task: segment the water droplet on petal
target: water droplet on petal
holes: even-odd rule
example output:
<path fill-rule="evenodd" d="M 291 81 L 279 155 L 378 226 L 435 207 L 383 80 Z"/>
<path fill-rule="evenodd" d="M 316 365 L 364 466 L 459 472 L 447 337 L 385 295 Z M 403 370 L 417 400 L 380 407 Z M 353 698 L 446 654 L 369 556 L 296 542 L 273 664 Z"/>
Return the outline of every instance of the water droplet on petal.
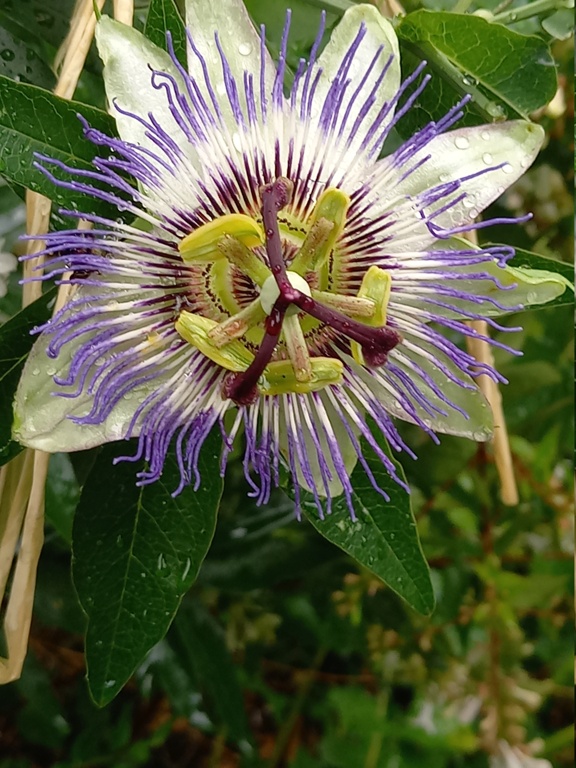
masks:
<path fill-rule="evenodd" d="M 507 163 L 502 166 L 502 171 L 506 174 L 514 173 L 513 172 L 514 170 L 512 165 L 509 163 Z"/>
<path fill-rule="evenodd" d="M 490 135 L 489 131 L 482 131 L 480 135 L 482 140 L 487 141 L 491 140 L 490 139 Z"/>
<path fill-rule="evenodd" d="M 34 368 L 31 373 L 32 373 L 33 376 L 35 376 L 39 375 L 40 371 L 38 368 Z"/>
<path fill-rule="evenodd" d="M 467 149 L 469 146 L 469 139 L 463 136 L 458 136 L 457 138 L 456 136 L 454 143 L 457 149 Z"/>
<path fill-rule="evenodd" d="M 481 156 L 483 161 L 486 165 L 490 165 L 493 161 L 493 156 L 489 153 L 485 153 Z"/>
<path fill-rule="evenodd" d="M 242 151 L 242 143 L 241 138 L 238 132 L 235 132 L 232 137 L 232 141 L 234 146 L 238 151 Z"/>
<path fill-rule="evenodd" d="M 252 45 L 249 43 L 243 43 L 239 45 L 238 50 L 241 55 L 246 56 L 250 55 L 252 52 Z"/>
<path fill-rule="evenodd" d="M 15 53 L 13 50 L 9 49 L 3 49 L 0 53 L 1 58 L 6 61 L 13 61 L 15 57 Z"/>

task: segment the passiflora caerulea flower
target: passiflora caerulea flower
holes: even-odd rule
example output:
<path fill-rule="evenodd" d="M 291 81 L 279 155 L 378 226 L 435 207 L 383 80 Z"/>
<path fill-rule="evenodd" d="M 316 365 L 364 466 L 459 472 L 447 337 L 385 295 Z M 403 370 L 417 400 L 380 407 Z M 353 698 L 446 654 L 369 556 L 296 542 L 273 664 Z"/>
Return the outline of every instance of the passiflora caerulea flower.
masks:
<path fill-rule="evenodd" d="M 452 342 L 453 332 L 473 334 L 465 320 L 486 318 L 521 304 L 526 287 L 509 290 L 520 278 L 504 266 L 512 251 L 504 247 L 477 249 L 454 238 L 473 227 L 476 216 L 531 164 L 542 142 L 543 129 L 524 120 L 452 130 L 462 113 L 462 102 L 437 123 L 430 123 L 386 158 L 378 159 L 385 139 L 428 82 L 419 70 L 401 84 L 397 38 L 391 25 L 372 6 L 358 5 L 346 12 L 320 55 L 321 27 L 308 62 L 302 61 L 286 94 L 287 22 L 276 66 L 239 0 L 188 0 L 188 67 L 151 43 L 138 32 L 103 16 L 96 30 L 107 93 L 121 139 L 112 139 L 85 125 L 86 137 L 106 150 L 90 172 L 74 171 L 47 157 L 38 158 L 41 168 L 59 184 L 115 204 L 134 225 L 69 210 L 68 216 L 93 222 L 93 230 L 74 229 L 47 234 L 48 275 L 74 284 L 72 300 L 45 325 L 27 363 L 15 402 L 15 439 L 45 451 L 70 451 L 138 436 L 137 457 L 148 461 L 137 482 L 149 483 L 160 477 L 168 450 L 175 452 L 180 466 L 181 486 L 198 479 L 197 456 L 208 433 L 219 426 L 224 438 L 223 468 L 234 439 L 244 432 L 246 476 L 259 503 L 265 503 L 283 463 L 299 486 L 311 491 L 321 513 L 343 492 L 351 503 L 350 472 L 360 461 L 374 484 L 360 444 L 369 445 L 394 478 L 395 467 L 381 447 L 382 435 L 395 450 L 406 450 L 392 417 L 415 423 L 432 436 L 438 431 L 485 441 L 491 435 L 490 411 L 473 378 L 480 373 L 498 377 Z M 75 174 L 63 182 L 61 169 Z"/>

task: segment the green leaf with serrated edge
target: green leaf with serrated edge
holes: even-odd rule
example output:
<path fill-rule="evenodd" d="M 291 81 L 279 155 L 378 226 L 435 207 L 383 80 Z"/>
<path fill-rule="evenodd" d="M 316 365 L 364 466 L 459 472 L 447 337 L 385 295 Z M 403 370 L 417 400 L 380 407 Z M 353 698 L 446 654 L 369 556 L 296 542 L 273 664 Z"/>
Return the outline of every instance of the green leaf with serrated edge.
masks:
<path fill-rule="evenodd" d="M 0 74 L 20 82 L 31 83 L 47 89 L 53 88 L 56 81 L 55 75 L 43 59 L 24 40 L 13 34 L 11 30 L 2 25 L 0 29 Z"/>
<path fill-rule="evenodd" d="M 499 24 L 491 23 L 477 16 L 421 10 L 405 16 L 397 27 L 398 39 L 418 58 L 427 60 L 434 73 L 442 78 L 453 93 L 452 104 L 463 94 L 470 93 L 475 101 L 471 107 L 484 116 L 484 121 L 499 120 L 519 116 L 527 118 L 529 113 L 545 105 L 553 98 L 557 86 L 554 62 L 547 44 L 538 37 L 521 35 Z M 442 115 L 437 110 L 447 111 L 439 103 L 434 92 L 438 85 L 435 78 L 419 99 L 418 109 L 432 110 L 425 117 L 435 119 Z M 433 102 L 427 104 L 427 91 Z M 411 119 L 417 118 L 416 110 Z"/>
<path fill-rule="evenodd" d="M 220 722 L 227 730 L 229 737 L 235 741 L 249 737 L 244 709 L 242 691 L 236 667 L 226 646 L 223 630 L 206 610 L 203 606 L 187 598 L 183 603 L 175 619 L 167 639 L 170 645 L 175 648 L 184 669 L 197 682 L 207 698 L 210 710 L 214 712 Z"/>
<path fill-rule="evenodd" d="M 122 442 L 107 445 L 102 449 L 83 489 L 73 526 L 73 578 L 80 601 L 88 619 L 86 642 L 87 675 L 91 694 L 96 704 L 102 706 L 114 698 L 146 654 L 165 634 L 178 608 L 181 598 L 194 581 L 212 540 L 222 487 L 219 471 L 221 437 L 216 430 L 205 441 L 198 463 L 202 481 L 197 491 L 188 485 L 175 499 L 170 494 L 179 486 L 180 474 L 174 455 L 167 457 L 161 479 L 143 489 L 136 486 L 137 472 L 144 470 L 144 463 L 123 461 L 113 466 L 114 458 L 134 453 L 135 445 Z"/>
<path fill-rule="evenodd" d="M 174 50 L 177 58 L 184 67 L 186 67 L 186 36 L 184 22 L 174 0 L 151 0 L 145 25 L 144 34 L 149 40 L 165 50 L 168 50 L 166 35 L 167 30 L 171 33 Z"/>
<path fill-rule="evenodd" d="M 5 464 L 22 451 L 23 447 L 11 439 L 11 434 L 13 418 L 12 405 L 15 393 L 26 358 L 37 336 L 31 334 L 32 329 L 48 320 L 55 302 L 57 289 L 53 288 L 10 319 L 0 327 L 0 465 Z"/>
<path fill-rule="evenodd" d="M 343 550 L 363 566 L 369 569 L 418 612 L 429 615 L 434 607 L 434 598 L 428 565 L 423 555 L 411 506 L 409 495 L 392 479 L 371 447 L 363 439 L 362 446 L 364 455 L 378 485 L 390 498 L 389 503 L 373 487 L 362 466 L 358 463 L 350 478 L 353 490 L 352 501 L 357 520 L 352 520 L 346 500 L 343 495 L 333 501 L 331 514 L 321 521 L 312 493 L 300 490 L 302 513 L 320 534 Z M 399 477 L 405 479 L 401 466 L 390 457 L 394 463 Z"/>
<path fill-rule="evenodd" d="M 109 217 L 114 219 L 119 216 L 118 209 L 109 203 L 57 186 L 34 166 L 35 159 L 34 154 L 39 153 L 61 161 L 72 167 L 84 170 L 92 170 L 91 161 L 99 152 L 99 148 L 85 138 L 78 114 L 82 114 L 91 126 L 110 136 L 116 135 L 115 123 L 112 117 L 98 109 L 60 98 L 35 86 L 14 82 L 8 78 L 0 76 L 0 174 L 13 183 L 23 185 L 52 199 L 58 206 Z M 65 173 L 51 166 L 50 170 L 59 178 L 65 178 Z"/>

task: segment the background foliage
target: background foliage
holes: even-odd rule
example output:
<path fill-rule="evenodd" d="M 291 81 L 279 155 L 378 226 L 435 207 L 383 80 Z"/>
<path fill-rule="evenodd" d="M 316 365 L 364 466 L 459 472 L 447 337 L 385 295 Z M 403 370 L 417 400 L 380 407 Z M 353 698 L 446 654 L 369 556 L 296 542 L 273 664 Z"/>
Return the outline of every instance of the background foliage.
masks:
<path fill-rule="evenodd" d="M 498 367 L 511 383 L 502 389 L 521 500 L 515 508 L 502 504 L 491 448 L 445 436 L 438 448 L 413 427 L 402 426 L 419 459 L 404 466 L 437 606 L 431 617 L 420 616 L 374 575 L 316 532 L 322 524 L 312 518 L 296 523 L 289 498 L 278 490 L 268 507 L 258 509 L 249 502 L 239 461 L 229 465 L 212 546 L 164 639 L 180 598 L 196 575 L 187 554 L 196 545 L 198 563 L 210 543 L 214 520 L 202 512 L 221 492 L 215 484 L 181 496 L 177 506 L 163 509 L 163 486 L 140 494 L 132 484 L 134 465 L 110 466 L 115 447 L 51 458 L 46 501 L 46 543 L 41 560 L 29 656 L 21 680 L 0 690 L 1 768 L 108 766 L 276 766 L 336 768 L 486 767 L 499 741 L 530 748 L 559 768 L 571 765 L 571 576 L 572 322 L 570 306 L 562 305 L 505 319 L 524 330 L 505 339 L 524 352 L 524 357 L 497 356 Z M 529 226 L 487 231 L 489 238 L 568 263 L 572 250 L 573 120 L 571 13 L 563 4 L 528 3 L 406 2 L 407 15 L 398 26 L 406 75 L 425 56 L 435 75 L 433 84 L 401 123 L 396 140 L 449 108 L 463 91 L 475 96 L 464 119 L 469 125 L 529 113 L 547 129 L 547 143 L 536 164 L 487 215 L 535 213 Z M 0 171 L 7 180 L 0 188 L 0 232 L 5 248 L 18 251 L 23 222 L 22 184 L 54 196 L 56 190 L 30 168 L 33 151 L 47 151 L 78 167 L 86 167 L 94 150 L 83 139 L 75 115 L 79 110 L 96 126 L 113 133 L 113 123 L 106 115 L 98 58 L 92 51 L 75 96 L 79 103 L 66 108 L 45 90 L 54 87 L 54 57 L 67 31 L 73 0 L 4 0 L 0 5 Z M 347 5 L 346 0 L 250 0 L 247 5 L 255 20 L 266 23 L 272 53 L 277 52 L 286 6 L 294 10 L 288 62 L 293 66 L 308 51 L 316 33 L 319 7 L 326 9 L 329 30 Z M 0 409 L 4 409 L 32 327 L 51 304 L 47 295 L 41 305 L 0 328 L 4 361 L 0 370 Z M 170 0 L 139 4 L 136 24 L 160 45 L 165 25 L 179 27 L 177 5 Z M 102 600 L 134 565 L 126 554 L 127 539 L 143 547 L 142 591 L 125 591 L 102 612 Z M 16 314 L 21 303 L 17 274 L 13 274 L 0 305 L 0 322 Z M 6 462 L 19 448 L 10 442 L 6 415 L 0 422 L 0 457 Z M 426 613 L 432 603 L 425 586 L 412 593 L 398 587 L 413 606 Z M 394 526 L 395 504 L 377 511 L 389 538 Z M 202 455 L 208 477 L 218 450 L 209 444 Z M 118 629 L 137 650 L 123 659 Z M 71 581 L 71 542 L 74 537 L 74 579 L 89 626 Z M 157 528 L 158 548 L 146 552 L 151 526 Z M 84 205 L 60 190 L 57 205 Z M 91 695 L 85 678 L 84 637 L 86 631 Z M 492 11 L 503 26 L 493 27 L 485 19 Z M 338 526 L 323 535 L 338 542 Z M 392 585 L 399 574 L 381 573 Z M 90 589 L 101 596 L 96 611 Z M 104 497 L 112 488 L 115 506 Z"/>

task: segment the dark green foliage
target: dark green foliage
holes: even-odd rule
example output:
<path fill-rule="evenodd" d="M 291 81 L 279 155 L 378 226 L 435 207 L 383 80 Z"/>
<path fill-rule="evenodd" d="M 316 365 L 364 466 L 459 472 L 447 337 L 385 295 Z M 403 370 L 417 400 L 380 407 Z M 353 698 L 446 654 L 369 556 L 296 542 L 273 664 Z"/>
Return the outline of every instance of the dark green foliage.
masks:
<path fill-rule="evenodd" d="M 212 434 L 201 455 L 201 487 L 172 498 L 180 476 L 173 458 L 158 483 L 139 489 L 134 482 L 144 462 L 112 464 L 115 457 L 133 454 L 133 444 L 120 443 L 70 456 L 52 456 L 46 490 L 46 539 L 39 570 L 29 656 L 20 680 L 0 690 L 1 768 L 171 767 L 226 768 L 486 768 L 497 740 L 536 746 L 554 768 L 572 766 L 571 739 L 572 632 L 571 477 L 573 437 L 573 372 L 572 296 L 568 290 L 546 308 L 505 317 L 504 325 L 524 328 L 513 334 L 494 330 L 495 338 L 524 352 L 520 358 L 496 349 L 496 366 L 509 381 L 502 392 L 520 498 L 514 508 L 503 504 L 492 447 L 447 436 L 436 446 L 417 428 L 403 424 L 401 433 L 420 458 L 402 463 L 412 491 L 410 499 L 389 479 L 369 450 L 366 459 L 392 500 L 387 504 L 357 467 L 352 477 L 357 522 L 352 522 L 341 498 L 324 522 L 303 491 L 303 520 L 297 522 L 290 497 L 278 489 L 261 509 L 248 496 L 240 459 L 230 461 L 223 494 L 219 471 L 220 436 Z M 415 0 L 406 4 L 407 15 L 396 23 L 406 75 L 425 57 L 435 77 L 412 110 L 398 125 L 393 142 L 441 116 L 466 93 L 472 94 L 464 125 L 538 113 L 549 139 L 537 166 L 486 216 L 536 214 L 528 227 L 497 227 L 486 232 L 491 239 L 518 246 L 512 265 L 558 272 L 571 279 L 572 223 L 572 139 L 561 128 L 570 113 L 541 115 L 556 90 L 557 73 L 572 83 L 571 20 L 562 12 L 529 15 L 530 3 L 514 0 L 492 22 L 471 13 L 497 4 L 455 3 Z M 23 218 L 20 201 L 25 186 L 50 196 L 57 205 L 118 217 L 117 210 L 53 186 L 32 164 L 34 151 L 44 153 L 86 170 L 97 151 L 83 136 L 77 113 L 111 136 L 115 122 L 105 113 L 98 61 L 92 52 L 73 104 L 52 96 L 54 54 L 67 33 L 73 0 L 5 0 L 0 5 L 0 172 L 10 186 L 0 187 L 0 236 L 11 249 Z M 11 404 L 21 367 L 34 339 L 28 332 L 49 317 L 54 288 L 18 315 L 20 291 L 15 273 L 0 304 L 0 462 L 21 450 L 10 440 Z M 314 43 L 321 8 L 327 11 L 327 34 L 350 3 L 345 0 L 246 1 L 255 23 L 266 23 L 271 53 L 277 56 L 286 7 L 294 10 L 287 63 L 293 72 Z M 153 0 L 138 7 L 146 35 L 163 48 L 170 29 L 178 59 L 187 60 L 181 0 Z M 542 194 L 542 179 L 555 189 L 554 196 Z"/>

